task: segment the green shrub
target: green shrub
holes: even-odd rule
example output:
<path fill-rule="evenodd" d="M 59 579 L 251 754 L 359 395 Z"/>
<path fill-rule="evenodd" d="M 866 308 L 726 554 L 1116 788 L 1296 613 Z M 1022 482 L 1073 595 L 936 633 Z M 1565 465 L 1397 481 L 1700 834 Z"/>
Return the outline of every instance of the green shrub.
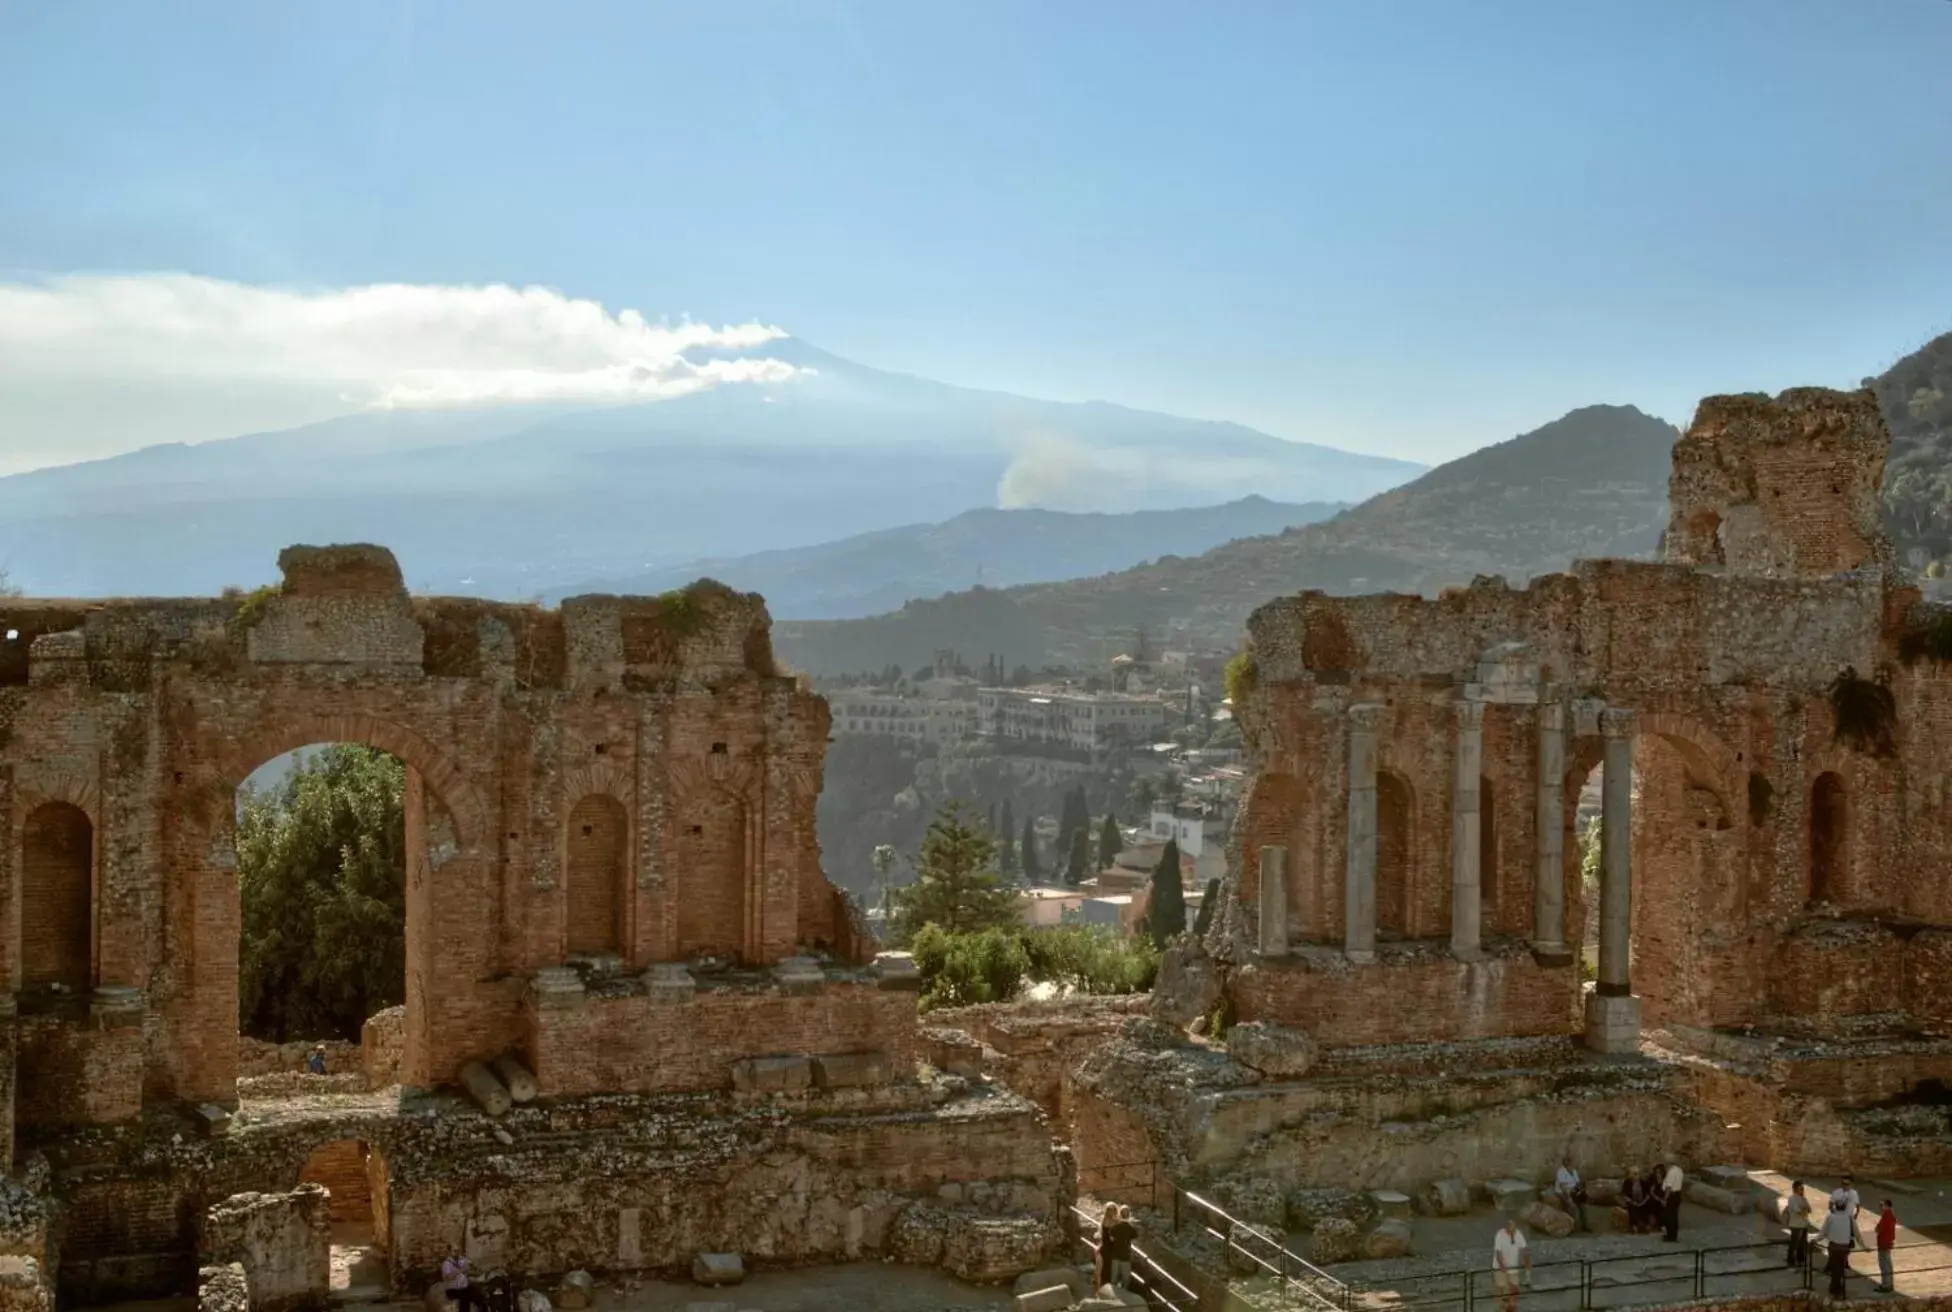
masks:
<path fill-rule="evenodd" d="M 1148 939 L 1123 939 L 1106 928 L 1076 925 L 1047 928 L 989 928 L 978 932 L 950 933 L 931 923 L 915 934 L 910 946 L 923 982 L 920 1010 L 1011 1000 L 1027 982 L 1048 983 L 1073 993 L 1097 996 L 1150 991 L 1159 970 L 1159 953 Z"/>
<path fill-rule="evenodd" d="M 915 934 L 911 947 L 925 987 L 919 1005 L 924 1012 L 939 1007 L 1006 1001 L 1015 996 L 1029 968 L 1029 958 L 1016 933 L 997 928 L 952 936 L 931 923 Z"/>
<path fill-rule="evenodd" d="M 1230 660 L 1225 671 L 1228 695 L 1237 711 L 1246 698 L 1250 696 L 1257 685 L 1258 669 L 1252 652 L 1243 650 Z"/>

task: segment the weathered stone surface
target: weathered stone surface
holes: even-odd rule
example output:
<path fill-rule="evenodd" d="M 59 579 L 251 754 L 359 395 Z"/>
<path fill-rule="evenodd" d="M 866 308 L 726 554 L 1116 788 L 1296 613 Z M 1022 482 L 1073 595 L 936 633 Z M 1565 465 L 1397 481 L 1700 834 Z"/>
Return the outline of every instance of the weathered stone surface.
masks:
<path fill-rule="evenodd" d="M 1237 1218 L 1252 1224 L 1279 1229 L 1286 1225 L 1288 1213 L 1287 1202 L 1277 1181 L 1265 1176 L 1230 1177 L 1217 1183 L 1211 1190 L 1213 1200 Z"/>
<path fill-rule="evenodd" d="M 1471 1207 L 1471 1190 L 1468 1182 L 1460 1179 L 1436 1180 L 1426 1187 L 1423 1196 L 1425 1210 L 1433 1216 L 1457 1216 L 1467 1214 Z"/>
<path fill-rule="evenodd" d="M 1534 1186 L 1524 1181 L 1512 1179 L 1501 1179 L 1488 1182 L 1487 1190 L 1493 1207 L 1505 1216 L 1519 1214 L 1537 1198 L 1538 1192 Z"/>
<path fill-rule="evenodd" d="M 1325 1265 L 1352 1260 L 1358 1255 L 1361 1237 L 1355 1222 L 1338 1217 L 1321 1219 L 1312 1229 L 1308 1259 L 1318 1265 Z"/>
<path fill-rule="evenodd" d="M 941 1266 L 952 1215 L 945 1209 L 917 1204 L 912 1204 L 903 1208 L 895 1218 L 889 1236 L 889 1252 L 893 1260 L 904 1264 L 922 1266 Z"/>
<path fill-rule="evenodd" d="M 1684 1184 L 1683 1195 L 1687 1200 L 1701 1206 L 1731 1215 L 1740 1215 L 1750 1210 L 1752 1194 L 1745 1189 L 1740 1195 L 1697 1179 L 1689 1178 Z"/>
<path fill-rule="evenodd" d="M 322 1304 L 328 1296 L 330 1280 L 330 1197 L 320 1185 L 306 1184 L 284 1194 L 248 1193 L 233 1196 L 207 1209 L 201 1226 L 200 1249 L 205 1265 L 221 1267 L 237 1264 L 243 1270 L 252 1309 L 278 1310 L 308 1308 Z"/>
<path fill-rule="evenodd" d="M 892 1067 L 887 1053 L 878 1051 L 824 1054 L 813 1058 L 815 1086 L 825 1089 L 861 1087 L 885 1084 L 892 1076 Z"/>
<path fill-rule="evenodd" d="M 527 1104 L 539 1094 L 534 1075 L 514 1056 L 505 1054 L 495 1060 L 491 1069 L 507 1090 L 510 1100 L 516 1104 Z"/>
<path fill-rule="evenodd" d="M 1316 1060 L 1316 1044 L 1306 1033 L 1265 1022 L 1250 1022 L 1234 1026 L 1226 1035 L 1227 1049 L 1238 1060 L 1272 1078 L 1298 1078 L 1306 1074 Z"/>
<path fill-rule="evenodd" d="M 1014 1291 L 1018 1295 L 1048 1289 L 1054 1286 L 1063 1286 L 1072 1290 L 1074 1297 L 1082 1297 L 1089 1292 L 1089 1276 L 1074 1266 L 1050 1266 L 1023 1273 L 1015 1280 Z"/>
<path fill-rule="evenodd" d="M 1618 1178 L 1608 1177 L 1600 1177 L 1585 1182 L 1588 1204 L 1599 1207 L 1611 1207 L 1618 1203 L 1623 1195 L 1624 1181 Z"/>
<path fill-rule="evenodd" d="M 522 1289 L 516 1297 L 516 1312 L 552 1312 L 551 1303 L 546 1294 L 536 1289 Z"/>
<path fill-rule="evenodd" d="M 813 1087 L 813 1060 L 803 1056 L 775 1056 L 743 1059 L 732 1064 L 733 1084 L 736 1091 L 761 1093 L 801 1090 Z"/>
<path fill-rule="evenodd" d="M 1066 1283 L 1016 1293 L 1012 1304 L 1013 1312 L 1060 1312 L 1071 1307 L 1078 1299 L 1077 1293 Z"/>
<path fill-rule="evenodd" d="M 1367 1192 L 1338 1188 L 1304 1188 L 1289 1191 L 1284 1199 L 1287 1227 L 1301 1231 L 1311 1230 L 1325 1219 L 1336 1218 L 1348 1220 L 1360 1230 L 1375 1220 L 1378 1214 L 1375 1201 Z"/>
<path fill-rule="evenodd" d="M 1046 1219 L 1021 1216 L 984 1216 L 961 1212 L 954 1214 L 945 1237 L 942 1266 L 957 1277 L 981 1284 L 1011 1279 L 1048 1261 L 1062 1246 L 1062 1234 Z"/>
<path fill-rule="evenodd" d="M 692 1277 L 695 1282 L 707 1285 L 728 1285 L 740 1283 L 744 1279 L 745 1271 L 742 1256 L 736 1253 L 713 1252 L 696 1254 L 692 1264 Z"/>
<path fill-rule="evenodd" d="M 1521 1224 L 1528 1232 L 1560 1238 L 1570 1235 L 1575 1228 L 1575 1219 L 1562 1209 L 1542 1200 L 1538 1200 L 1525 1205 L 1516 1214 Z"/>
<path fill-rule="evenodd" d="M 577 1270 L 567 1274 L 559 1285 L 555 1302 L 555 1306 L 572 1311 L 589 1307 L 594 1297 L 594 1280 L 587 1271 Z"/>
<path fill-rule="evenodd" d="M 490 1117 L 500 1116 L 508 1110 L 513 1101 L 507 1087 L 481 1062 L 470 1062 L 463 1066 L 460 1075 L 461 1083 L 475 1103 Z"/>
<path fill-rule="evenodd" d="M 1754 1184 L 1745 1168 L 1731 1165 L 1715 1165 L 1701 1168 L 1698 1174 L 1702 1182 L 1728 1192 L 1747 1194 L 1753 1191 Z"/>
<path fill-rule="evenodd" d="M 1369 1196 L 1379 1217 L 1387 1219 L 1408 1219 L 1413 1213 L 1412 1199 L 1407 1194 L 1392 1190 L 1378 1190 L 1370 1192 Z"/>
<path fill-rule="evenodd" d="M 1408 1257 L 1414 1254 L 1412 1228 L 1406 1220 L 1391 1217 L 1382 1221 L 1362 1240 L 1361 1253 L 1365 1259 L 1378 1259 Z"/>
<path fill-rule="evenodd" d="M 242 1262 L 232 1262 L 226 1264 L 205 1266 L 199 1270 L 198 1297 L 198 1312 L 249 1312 L 250 1304 L 247 1279 Z"/>

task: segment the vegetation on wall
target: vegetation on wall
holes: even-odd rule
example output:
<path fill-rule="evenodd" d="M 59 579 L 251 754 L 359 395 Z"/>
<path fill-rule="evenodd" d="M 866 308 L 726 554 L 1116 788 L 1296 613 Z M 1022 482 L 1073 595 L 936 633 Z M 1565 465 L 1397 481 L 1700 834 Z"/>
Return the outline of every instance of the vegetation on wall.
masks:
<path fill-rule="evenodd" d="M 1031 984 L 1047 984 L 1067 993 L 1097 995 L 1126 994 L 1150 990 L 1156 978 L 1160 956 L 1147 939 L 1124 940 L 1105 928 L 1079 925 L 1029 929 L 1020 925 L 1012 928 L 994 926 L 977 933 L 949 934 L 931 925 L 916 935 L 911 946 L 923 983 L 921 1010 L 1010 1000 Z"/>
<path fill-rule="evenodd" d="M 242 931 L 239 953 L 239 1026 L 244 1035 L 276 1042 L 335 1036 L 356 1041 L 366 1017 L 405 1000 L 405 766 L 394 757 L 366 745 L 334 744 L 297 766 L 275 790 L 243 796 L 236 832 Z"/>
<path fill-rule="evenodd" d="M 1836 676 L 1828 691 L 1834 722 L 1834 741 L 1853 750 L 1879 758 L 1896 754 L 1897 707 L 1894 695 L 1887 682 L 1862 678 L 1853 668 L 1847 667 Z"/>
<path fill-rule="evenodd" d="M 1901 659 L 1907 666 L 1925 658 L 1939 663 L 1952 661 L 1952 608 L 1940 606 L 1917 607 L 1900 634 L 1898 648 Z"/>
<path fill-rule="evenodd" d="M 282 591 L 280 585 L 264 585 L 245 593 L 237 594 L 238 604 L 230 619 L 229 628 L 232 636 L 241 642 L 249 631 L 257 626 L 268 615 L 268 602 Z"/>
<path fill-rule="evenodd" d="M 1258 683 L 1258 668 L 1252 651 L 1243 650 L 1230 659 L 1225 672 L 1228 697 L 1237 710 L 1252 693 Z"/>

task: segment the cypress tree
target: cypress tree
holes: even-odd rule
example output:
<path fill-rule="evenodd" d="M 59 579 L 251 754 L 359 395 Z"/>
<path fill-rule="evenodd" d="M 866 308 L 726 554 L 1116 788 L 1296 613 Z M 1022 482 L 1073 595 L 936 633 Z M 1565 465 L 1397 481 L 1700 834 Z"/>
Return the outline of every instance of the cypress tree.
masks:
<path fill-rule="evenodd" d="M 1019 862 L 1023 880 L 1027 884 L 1036 884 L 1042 876 L 1038 859 L 1034 826 L 1035 816 L 1026 816 L 1023 826 L 1019 855 Z"/>
<path fill-rule="evenodd" d="M 1101 870 L 1110 868 L 1123 848 L 1122 836 L 1114 816 L 1108 812 L 1103 820 L 1099 836 L 1098 853 L 1098 865 Z"/>
<path fill-rule="evenodd" d="M 1016 830 L 1011 802 L 1006 799 L 1001 805 L 1001 811 L 997 829 L 999 870 L 1007 877 L 1015 877 L 1019 872 L 1016 842 Z"/>
<path fill-rule="evenodd" d="M 1067 885 L 1075 887 L 1082 883 L 1089 872 L 1089 836 L 1084 826 L 1073 830 L 1072 844 L 1068 856 L 1065 877 Z"/>

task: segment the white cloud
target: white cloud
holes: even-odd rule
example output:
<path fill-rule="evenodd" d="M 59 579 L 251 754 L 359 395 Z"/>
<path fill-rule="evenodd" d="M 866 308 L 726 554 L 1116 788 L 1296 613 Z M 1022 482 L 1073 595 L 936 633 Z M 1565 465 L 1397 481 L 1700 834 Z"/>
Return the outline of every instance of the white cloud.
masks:
<path fill-rule="evenodd" d="M 780 328 L 754 323 L 726 327 L 651 322 L 633 308 L 613 313 L 599 303 L 536 287 L 381 284 L 323 291 L 260 287 L 183 274 L 58 277 L 34 283 L 0 283 L 0 416 L 13 420 L 0 463 L 41 462 L 52 446 L 71 458 L 160 441 L 213 437 L 358 410 L 451 407 L 526 401 L 650 401 L 735 382 L 780 383 L 797 373 L 791 365 L 763 357 L 764 344 L 786 335 Z M 126 415 L 102 405 L 103 388 L 118 389 L 130 397 Z M 168 392 L 168 415 L 137 400 L 146 393 Z M 713 358 L 694 363 L 685 351 L 713 350 Z M 120 424 L 115 438 L 98 430 Z"/>

